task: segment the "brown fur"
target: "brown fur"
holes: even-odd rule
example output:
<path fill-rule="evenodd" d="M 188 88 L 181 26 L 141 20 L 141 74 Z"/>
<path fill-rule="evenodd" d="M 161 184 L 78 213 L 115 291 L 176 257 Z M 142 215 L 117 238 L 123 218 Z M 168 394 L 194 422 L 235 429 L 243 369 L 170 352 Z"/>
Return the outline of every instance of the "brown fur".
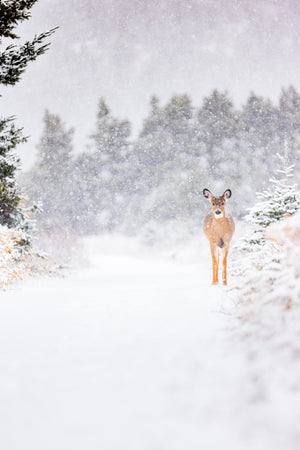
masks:
<path fill-rule="evenodd" d="M 211 204 L 211 208 L 206 215 L 203 226 L 204 232 L 210 243 L 211 255 L 212 259 L 213 277 L 212 284 L 218 284 L 219 260 L 219 254 L 221 249 L 223 264 L 222 277 L 224 285 L 227 285 L 227 259 L 230 242 L 235 229 L 235 225 L 232 217 L 228 214 L 225 211 L 226 200 L 232 195 L 230 190 L 225 191 L 221 197 L 216 197 L 211 194 L 209 190 L 204 189 L 203 193 L 205 197 L 210 199 Z M 216 211 L 221 211 L 220 218 L 215 216 Z"/>

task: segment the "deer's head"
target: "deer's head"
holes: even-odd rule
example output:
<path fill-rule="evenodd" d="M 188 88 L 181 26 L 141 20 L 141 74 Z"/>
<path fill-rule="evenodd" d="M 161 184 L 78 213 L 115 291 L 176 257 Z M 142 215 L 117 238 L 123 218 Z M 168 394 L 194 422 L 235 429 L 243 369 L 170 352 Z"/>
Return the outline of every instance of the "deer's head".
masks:
<path fill-rule="evenodd" d="M 214 196 L 208 189 L 204 189 L 203 192 L 204 197 L 208 199 L 211 203 L 213 213 L 215 218 L 218 219 L 225 217 L 225 206 L 226 202 L 231 196 L 231 191 L 232 190 L 228 189 L 224 192 L 222 196 L 218 197 Z"/>

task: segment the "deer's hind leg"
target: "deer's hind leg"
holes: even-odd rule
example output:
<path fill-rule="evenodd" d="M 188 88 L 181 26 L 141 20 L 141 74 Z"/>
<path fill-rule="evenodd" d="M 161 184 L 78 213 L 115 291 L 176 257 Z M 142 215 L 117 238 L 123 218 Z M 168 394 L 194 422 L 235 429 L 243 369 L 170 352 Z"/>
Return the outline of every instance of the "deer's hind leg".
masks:
<path fill-rule="evenodd" d="M 218 284 L 218 280 L 219 264 L 219 253 L 217 245 L 213 243 L 210 243 L 211 256 L 212 260 L 212 267 L 213 275 L 212 284 L 214 285 Z"/>

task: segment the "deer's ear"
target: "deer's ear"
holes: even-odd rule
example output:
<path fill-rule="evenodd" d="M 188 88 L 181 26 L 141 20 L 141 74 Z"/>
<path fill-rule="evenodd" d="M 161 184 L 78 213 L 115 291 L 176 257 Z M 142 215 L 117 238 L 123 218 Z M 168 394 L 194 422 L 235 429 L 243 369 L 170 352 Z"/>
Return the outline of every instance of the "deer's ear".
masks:
<path fill-rule="evenodd" d="M 231 197 L 232 193 L 230 189 L 228 189 L 224 192 L 223 196 L 225 199 L 229 199 Z"/>
<path fill-rule="evenodd" d="M 207 189 L 203 189 L 203 194 L 205 198 L 210 198 L 212 196 L 211 192 Z"/>

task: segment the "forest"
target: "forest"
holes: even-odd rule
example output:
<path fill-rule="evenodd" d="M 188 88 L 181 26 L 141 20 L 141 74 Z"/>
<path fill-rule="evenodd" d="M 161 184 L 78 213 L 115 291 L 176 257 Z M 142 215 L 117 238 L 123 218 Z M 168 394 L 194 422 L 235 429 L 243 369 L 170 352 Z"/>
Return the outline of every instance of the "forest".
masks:
<path fill-rule="evenodd" d="M 44 117 L 44 127 L 41 134 L 36 161 L 30 171 L 21 175 L 20 181 L 31 202 L 41 205 L 42 212 L 36 217 L 40 226 L 50 231 L 61 227 L 82 234 L 94 234 L 110 231 L 121 231 L 132 235 L 143 229 L 149 237 L 160 237 L 160 225 L 164 224 L 166 230 L 179 227 L 183 233 L 198 232 L 206 206 L 202 196 L 203 187 L 208 187 L 220 196 L 227 187 L 232 190 L 231 210 L 238 219 L 242 218 L 256 201 L 256 194 L 268 186 L 269 180 L 281 166 L 277 154 L 287 153 L 288 163 L 296 166 L 294 182 L 299 183 L 300 117 L 300 96 L 294 86 L 282 89 L 278 105 L 274 105 L 270 100 L 251 93 L 245 104 L 238 108 L 234 104 L 227 92 L 214 91 L 203 99 L 200 108 L 195 107 L 187 95 L 173 96 L 166 105 L 161 105 L 159 99 L 154 96 L 150 99 L 149 112 L 138 135 L 133 137 L 131 122 L 114 116 L 104 99 L 99 99 L 97 115 L 84 149 L 79 153 L 73 150 L 74 129 L 67 126 L 62 118 L 46 110 Z"/>

